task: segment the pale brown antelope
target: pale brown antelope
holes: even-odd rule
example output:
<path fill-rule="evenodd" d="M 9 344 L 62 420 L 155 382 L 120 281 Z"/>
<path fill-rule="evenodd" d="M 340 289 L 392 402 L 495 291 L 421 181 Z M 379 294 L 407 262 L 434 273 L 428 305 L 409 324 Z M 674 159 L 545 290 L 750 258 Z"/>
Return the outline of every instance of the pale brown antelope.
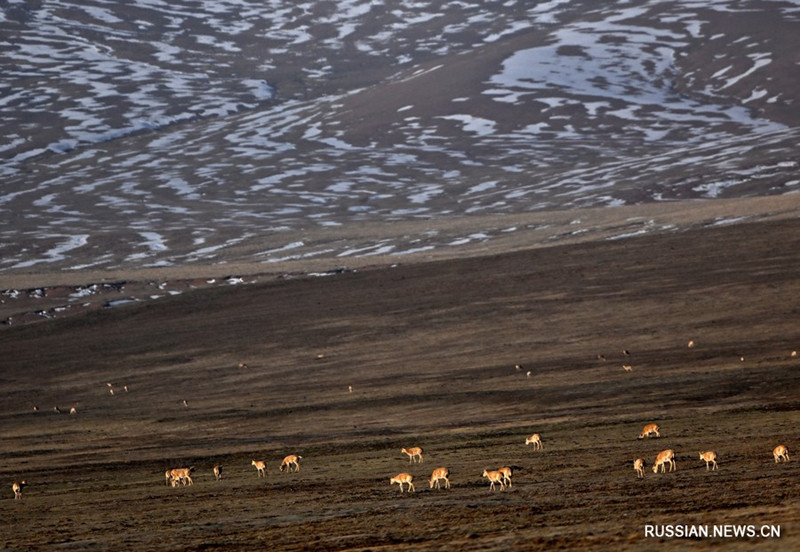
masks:
<path fill-rule="evenodd" d="M 526 446 L 530 444 L 534 444 L 534 450 L 542 450 L 543 447 L 539 433 L 536 433 L 526 439 L 525 442 Z"/>
<path fill-rule="evenodd" d="M 493 491 L 495 490 L 495 484 L 499 482 L 502 491 L 505 489 L 505 484 L 504 480 L 503 475 L 500 471 L 494 471 L 484 470 L 482 476 L 488 478 L 490 485 L 490 490 Z"/>
<path fill-rule="evenodd" d="M 190 474 L 196 469 L 193 466 L 188 468 L 179 468 L 168 470 L 165 473 L 167 485 L 174 487 L 179 483 L 183 485 L 193 485 L 193 481 Z"/>
<path fill-rule="evenodd" d="M 77 409 L 74 407 L 72 407 L 69 412 L 72 416 L 73 415 L 77 413 Z"/>
<path fill-rule="evenodd" d="M 22 499 L 22 489 L 29 484 L 24 480 L 19 482 L 15 481 L 12 485 L 12 488 L 16 499 Z"/>
<path fill-rule="evenodd" d="M 688 343 L 688 348 L 692 348 L 696 345 L 695 344 L 694 340 L 690 340 Z"/>
<path fill-rule="evenodd" d="M 787 448 L 785 445 L 778 445 L 773 451 L 773 456 L 776 463 L 780 462 L 781 460 L 785 461 L 789 461 L 789 456 Z"/>
<path fill-rule="evenodd" d="M 661 437 L 660 434 L 660 427 L 656 424 L 648 424 L 644 426 L 644 427 L 638 439 L 642 439 L 649 436 L 653 434 L 657 437 Z"/>
<path fill-rule="evenodd" d="M 633 465 L 638 477 L 643 479 L 644 475 L 644 461 L 642 458 L 638 458 L 634 460 Z"/>
<path fill-rule="evenodd" d="M 403 486 L 404 482 L 408 484 L 408 491 L 415 491 L 415 488 L 413 484 L 413 475 L 406 473 L 401 473 L 396 476 L 390 478 L 390 485 L 397 483 L 400 487 L 401 494 L 404 491 Z"/>
<path fill-rule="evenodd" d="M 287 471 L 291 472 L 294 465 L 296 471 L 300 470 L 298 459 L 302 459 L 302 456 L 293 455 L 289 455 L 284 458 L 280 466 L 279 471 L 283 471 L 287 467 Z"/>
<path fill-rule="evenodd" d="M 195 469 L 193 466 L 188 468 L 184 468 L 173 470 L 173 479 L 178 478 L 182 485 L 193 485 L 193 480 L 191 474 Z"/>
<path fill-rule="evenodd" d="M 704 460 L 706 463 L 707 471 L 709 470 L 709 466 L 711 463 L 711 470 L 718 470 L 717 460 L 717 456 L 716 452 L 712 451 L 708 451 L 706 452 L 699 452 L 699 456 L 700 460 Z"/>
<path fill-rule="evenodd" d="M 435 487 L 438 489 L 442 488 L 440 486 L 439 480 L 443 479 L 445 482 L 445 488 L 450 488 L 450 483 L 448 478 L 449 474 L 449 469 L 445 467 L 441 467 L 433 470 L 432 474 L 429 481 L 429 485 L 431 489 Z"/>
<path fill-rule="evenodd" d="M 632 371 L 632 366 L 628 364 L 625 364 L 622 366 L 624 370 L 629 372 Z"/>
<path fill-rule="evenodd" d="M 500 467 L 497 471 L 501 473 L 503 477 L 503 480 L 508 488 L 512 488 L 512 483 L 511 479 L 512 473 L 512 469 L 509 467 Z"/>
<path fill-rule="evenodd" d="M 669 470 L 670 472 L 676 469 L 676 464 L 674 458 L 674 450 L 668 449 L 659 453 L 654 464 L 653 469 L 653 473 L 658 473 L 659 469 L 662 473 L 666 473 L 666 469 L 665 464 L 669 464 Z"/>
<path fill-rule="evenodd" d="M 406 449 L 402 447 L 401 452 L 409 456 L 409 463 L 411 463 L 417 458 L 419 459 L 419 463 L 423 463 L 423 451 L 421 447 L 414 447 Z"/>
<path fill-rule="evenodd" d="M 258 477 L 266 477 L 267 469 L 266 463 L 264 461 L 260 461 L 252 460 L 251 465 L 255 467 L 258 473 Z"/>
<path fill-rule="evenodd" d="M 216 465 L 214 466 L 213 467 L 213 472 L 216 480 L 218 481 L 222 479 L 222 472 L 223 466 L 221 465 Z"/>

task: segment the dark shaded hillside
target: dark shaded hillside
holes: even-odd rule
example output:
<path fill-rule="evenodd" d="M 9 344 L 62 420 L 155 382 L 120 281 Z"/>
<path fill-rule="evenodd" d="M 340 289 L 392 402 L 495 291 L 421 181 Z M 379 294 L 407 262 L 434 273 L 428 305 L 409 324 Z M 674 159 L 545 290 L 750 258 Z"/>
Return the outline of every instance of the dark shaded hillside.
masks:
<path fill-rule="evenodd" d="M 799 542 L 800 504 L 792 492 L 798 463 L 775 464 L 769 451 L 780 442 L 795 451 L 800 379 L 796 357 L 800 287 L 798 220 L 710 228 L 677 234 L 583 244 L 236 287 L 202 290 L 151 303 L 0 330 L 2 410 L 0 414 L 0 479 L 29 481 L 22 501 L 3 498 L 7 530 L 0 539 L 4 549 L 44 550 L 59 546 L 148 550 L 353 549 L 427 550 L 636 549 L 657 543 L 660 548 L 683 549 L 683 539 L 645 539 L 645 524 L 779 525 L 783 547 Z M 514 466 L 514 488 L 490 494 L 481 470 L 504 465 Z M 194 486 L 165 487 L 165 469 L 195 465 Z M 650 468 L 657 452 L 667 447 L 676 450 L 677 472 L 655 475 Z M 425 483 L 430 470 L 441 465 L 451 468 L 452 489 L 430 492 Z M 702 548 L 744 549 L 758 539 L 702 539 L 693 543 Z M 414 475 L 418 492 L 403 497 L 388 479 L 405 469 Z M 300 473 L 278 473 L 279 460 L 288 453 L 303 455 Z M 720 471 L 707 472 L 696 451 L 710 449 L 719 453 Z M 419 445 L 425 449 L 425 463 L 410 465 L 399 448 Z M 643 424 L 656 421 L 663 438 L 636 440 Z M 523 442 L 533 431 L 541 434 L 545 450 L 535 452 Z M 646 459 L 646 477 L 637 480 L 630 463 L 637 455 Z M 258 479 L 250 463 L 255 458 L 268 461 L 267 479 Z M 214 482 L 210 466 L 224 464 L 223 480 Z"/>

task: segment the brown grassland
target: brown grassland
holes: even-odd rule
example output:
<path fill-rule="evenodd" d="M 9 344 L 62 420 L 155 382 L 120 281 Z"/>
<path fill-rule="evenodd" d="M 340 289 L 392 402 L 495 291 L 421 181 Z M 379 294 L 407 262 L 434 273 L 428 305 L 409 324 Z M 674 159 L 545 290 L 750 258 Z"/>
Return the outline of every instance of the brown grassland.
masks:
<path fill-rule="evenodd" d="M 793 219 L 703 228 L 681 232 L 357 270 L 326 277 L 277 279 L 250 285 L 203 289 L 136 305 L 92 311 L 68 318 L 0 329 L 2 531 L 0 550 L 457 550 L 619 549 L 748 548 L 759 543 L 788 550 L 800 544 L 800 500 L 795 487 L 800 469 L 800 359 L 790 355 L 800 344 L 800 220 Z M 760 538 L 646 539 L 646 525 L 780 525 L 780 541 Z M 513 489 L 491 492 L 481 472 L 513 465 Z M 165 469 L 195 465 L 194 486 L 166 487 Z M 677 472 L 653 474 L 655 454 L 669 448 L 676 450 Z M 426 478 L 439 465 L 450 468 L 451 490 L 429 490 Z M 414 474 L 417 492 L 402 495 L 388 479 L 404 470 Z M 278 472 L 279 461 L 289 453 L 303 456 L 299 473 Z M 411 465 L 401 447 L 423 446 L 424 463 Z M 720 469 L 709 472 L 697 452 L 716 450 Z M 776 465 L 770 452 L 777 444 L 787 444 L 791 461 Z M 644 424 L 661 425 L 662 437 L 636 440 Z M 27 479 L 23 500 L 14 501 L 11 482 Z M 258 479 L 252 459 L 267 460 L 267 479 Z M 523 444 L 534 431 L 542 435 L 543 451 Z M 645 478 L 637 479 L 632 459 L 645 457 Z M 215 482 L 211 466 L 223 464 L 223 479 Z"/>

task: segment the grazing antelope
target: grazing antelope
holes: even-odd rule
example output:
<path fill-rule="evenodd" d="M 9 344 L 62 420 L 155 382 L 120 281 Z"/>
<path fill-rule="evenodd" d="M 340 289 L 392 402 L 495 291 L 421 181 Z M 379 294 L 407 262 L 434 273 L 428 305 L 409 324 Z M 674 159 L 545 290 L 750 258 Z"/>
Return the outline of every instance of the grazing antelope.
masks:
<path fill-rule="evenodd" d="M 241 369 L 247 369 L 248 367 L 248 365 L 247 364 L 243 362 L 239 362 L 238 364 L 238 368 Z"/>
<path fill-rule="evenodd" d="M 448 478 L 449 474 L 449 469 L 445 467 L 441 467 L 433 470 L 432 474 L 429 481 L 429 485 L 431 489 L 435 486 L 438 489 L 442 488 L 440 486 L 439 480 L 444 479 L 445 483 L 445 488 L 450 488 L 450 483 Z"/>
<path fill-rule="evenodd" d="M 193 466 L 188 468 L 180 468 L 168 470 L 165 473 L 166 481 L 167 485 L 174 487 L 179 483 L 183 485 L 193 485 L 193 481 L 190 474 L 196 469 Z"/>
<path fill-rule="evenodd" d="M 505 489 L 505 484 L 504 480 L 503 475 L 500 471 L 494 471 L 484 470 L 482 476 L 483 477 L 487 477 L 490 483 L 490 490 L 493 491 L 495 490 L 495 484 L 499 483 L 501 487 L 501 491 Z"/>
<path fill-rule="evenodd" d="M 660 467 L 662 473 L 666 473 L 665 463 L 670 465 L 669 470 L 670 472 L 676 469 L 676 464 L 674 458 L 674 450 L 668 449 L 659 453 L 654 464 L 653 469 L 653 473 L 658 473 Z"/>
<path fill-rule="evenodd" d="M 16 499 L 22 499 L 22 488 L 26 487 L 28 483 L 24 480 L 16 483 L 16 481 L 12 484 L 12 488 Z"/>
<path fill-rule="evenodd" d="M 265 462 L 264 461 L 260 461 L 252 460 L 251 465 L 255 466 L 258 472 L 258 477 L 266 477 L 267 467 Z"/>
<path fill-rule="evenodd" d="M 520 371 L 523 369 L 522 365 L 518 364 L 515 365 L 515 370 Z"/>
<path fill-rule="evenodd" d="M 625 371 L 632 371 L 632 366 L 628 364 L 625 364 L 622 366 Z"/>
<path fill-rule="evenodd" d="M 512 469 L 509 467 L 500 467 L 497 471 L 501 473 L 503 477 L 503 480 L 508 488 L 512 488 L 512 483 L 511 479 L 512 473 Z"/>
<path fill-rule="evenodd" d="M 293 455 L 289 455 L 284 458 L 278 470 L 282 472 L 285 467 L 290 471 L 293 465 L 295 468 L 295 472 L 300 470 L 298 459 L 302 459 L 302 456 Z"/>
<path fill-rule="evenodd" d="M 694 340 L 690 340 L 688 343 L 688 347 L 691 348 L 692 348 L 696 345 L 695 344 Z"/>
<path fill-rule="evenodd" d="M 719 469 L 716 461 L 717 457 L 716 452 L 712 451 L 707 452 L 700 452 L 699 455 L 700 460 L 704 460 L 706 463 L 707 470 L 708 472 L 710 463 L 713 467 L 710 469 L 715 470 Z"/>
<path fill-rule="evenodd" d="M 401 449 L 401 453 L 403 453 L 409 456 L 410 463 L 412 463 L 416 457 L 419 459 L 419 463 L 423 463 L 423 451 L 421 447 L 414 447 L 406 449 L 406 448 Z"/>
<path fill-rule="evenodd" d="M 415 488 L 412 482 L 413 478 L 412 474 L 405 473 L 401 473 L 396 476 L 390 478 L 390 485 L 397 483 L 400 487 L 401 494 L 403 491 L 403 484 L 406 483 L 408 484 L 408 491 L 415 491 Z"/>
<path fill-rule="evenodd" d="M 651 434 L 655 434 L 656 437 L 660 437 L 660 427 L 656 424 L 649 424 L 645 425 L 638 439 L 642 439 L 651 435 Z"/>
<path fill-rule="evenodd" d="M 62 413 L 61 409 L 57 406 L 56 405 L 53 409 L 54 412 L 58 414 L 60 414 Z"/>
<path fill-rule="evenodd" d="M 776 463 L 780 462 L 782 458 L 784 462 L 789 460 L 789 456 L 787 448 L 785 445 L 778 445 L 773 451 L 773 456 Z"/>
<path fill-rule="evenodd" d="M 77 412 L 76 408 L 74 407 L 72 407 L 69 413 L 72 415 L 76 414 Z"/>
<path fill-rule="evenodd" d="M 642 458 L 638 458 L 634 460 L 633 465 L 638 477 L 643 479 L 644 475 L 644 461 Z"/>
<path fill-rule="evenodd" d="M 213 468 L 213 472 L 216 480 L 218 481 L 221 480 L 222 476 L 222 472 L 223 466 L 221 465 L 215 465 Z"/>
<path fill-rule="evenodd" d="M 542 450 L 543 447 L 539 433 L 536 433 L 526 439 L 525 442 L 526 446 L 530 444 L 534 444 L 534 450 Z"/>

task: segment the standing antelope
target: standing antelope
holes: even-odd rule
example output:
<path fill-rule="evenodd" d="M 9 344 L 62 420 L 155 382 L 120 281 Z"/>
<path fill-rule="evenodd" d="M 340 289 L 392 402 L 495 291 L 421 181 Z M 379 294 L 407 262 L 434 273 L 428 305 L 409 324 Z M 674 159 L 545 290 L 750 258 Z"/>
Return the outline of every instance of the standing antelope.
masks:
<path fill-rule="evenodd" d="M 265 462 L 263 461 L 252 460 L 251 465 L 256 467 L 258 473 L 258 477 L 266 477 L 267 467 Z"/>
<path fill-rule="evenodd" d="M 509 467 L 502 467 L 497 469 L 503 476 L 503 480 L 506 484 L 508 488 L 512 488 L 512 483 L 511 479 L 512 473 L 512 469 Z"/>
<path fill-rule="evenodd" d="M 415 458 L 419 458 L 419 463 L 423 463 L 423 451 L 421 447 L 414 447 L 406 449 L 402 447 L 401 452 L 409 456 L 409 463 L 413 462 Z"/>
<path fill-rule="evenodd" d="M 295 472 L 300 470 L 298 459 L 302 459 L 302 456 L 293 455 L 289 455 L 284 458 L 280 466 L 279 471 L 283 471 L 284 467 L 291 471 L 292 466 L 296 467 Z"/>
<path fill-rule="evenodd" d="M 715 470 L 719 469 L 716 461 L 717 457 L 716 452 L 712 451 L 707 452 L 700 452 L 699 455 L 700 460 L 704 460 L 706 463 L 707 470 L 708 472 L 710 463 L 713 467 L 710 469 Z"/>
<path fill-rule="evenodd" d="M 27 486 L 27 482 L 25 480 L 18 482 L 15 481 L 12 485 L 12 488 L 15 496 L 15 500 L 22 498 L 22 488 Z"/>
<path fill-rule="evenodd" d="M 193 481 L 190 474 L 195 470 L 194 466 L 189 468 L 180 468 L 168 470 L 165 472 L 166 484 L 175 487 L 179 482 L 183 485 L 193 485 Z"/>
<path fill-rule="evenodd" d="M 221 465 L 215 465 L 213 468 L 213 472 L 216 480 L 218 481 L 221 480 L 222 476 L 222 472 L 223 466 Z"/>
<path fill-rule="evenodd" d="M 780 462 L 782 458 L 784 462 L 789 460 L 789 456 L 787 448 L 785 445 L 778 445 L 773 451 L 773 456 L 776 463 Z"/>
<path fill-rule="evenodd" d="M 390 478 L 390 485 L 397 483 L 400 487 L 401 494 L 403 491 L 403 484 L 406 483 L 408 484 L 408 491 L 415 491 L 415 488 L 412 482 L 413 478 L 412 474 L 405 473 L 401 473 L 396 476 Z"/>
<path fill-rule="evenodd" d="M 444 479 L 445 483 L 445 488 L 450 488 L 450 483 L 448 478 L 449 474 L 449 469 L 445 467 L 441 467 L 433 470 L 432 474 L 429 481 L 429 485 L 431 489 L 435 486 L 438 489 L 442 488 L 440 486 L 439 480 Z"/>
<path fill-rule="evenodd" d="M 539 433 L 536 433 L 526 439 L 525 442 L 526 446 L 530 444 L 534 444 L 534 450 L 542 450 L 543 447 Z"/>
<path fill-rule="evenodd" d="M 492 471 L 484 470 L 482 476 L 483 477 L 487 477 L 490 483 L 490 490 L 495 491 L 495 484 L 499 482 L 502 491 L 505 489 L 505 484 L 504 480 L 503 475 L 500 471 Z"/>
<path fill-rule="evenodd" d="M 662 473 L 666 472 L 665 464 L 669 464 L 670 468 L 669 469 L 670 472 L 676 469 L 676 464 L 674 458 L 674 450 L 668 449 L 659 453 L 654 464 L 653 469 L 653 473 L 658 473 L 660 467 Z"/>
<path fill-rule="evenodd" d="M 639 478 L 643 478 L 644 476 L 644 461 L 642 458 L 638 458 L 633 461 L 634 468 Z"/>
<path fill-rule="evenodd" d="M 655 434 L 656 437 L 660 437 L 660 427 L 656 424 L 648 424 L 644 426 L 644 427 L 638 439 L 642 439 L 651 435 L 651 434 Z"/>

